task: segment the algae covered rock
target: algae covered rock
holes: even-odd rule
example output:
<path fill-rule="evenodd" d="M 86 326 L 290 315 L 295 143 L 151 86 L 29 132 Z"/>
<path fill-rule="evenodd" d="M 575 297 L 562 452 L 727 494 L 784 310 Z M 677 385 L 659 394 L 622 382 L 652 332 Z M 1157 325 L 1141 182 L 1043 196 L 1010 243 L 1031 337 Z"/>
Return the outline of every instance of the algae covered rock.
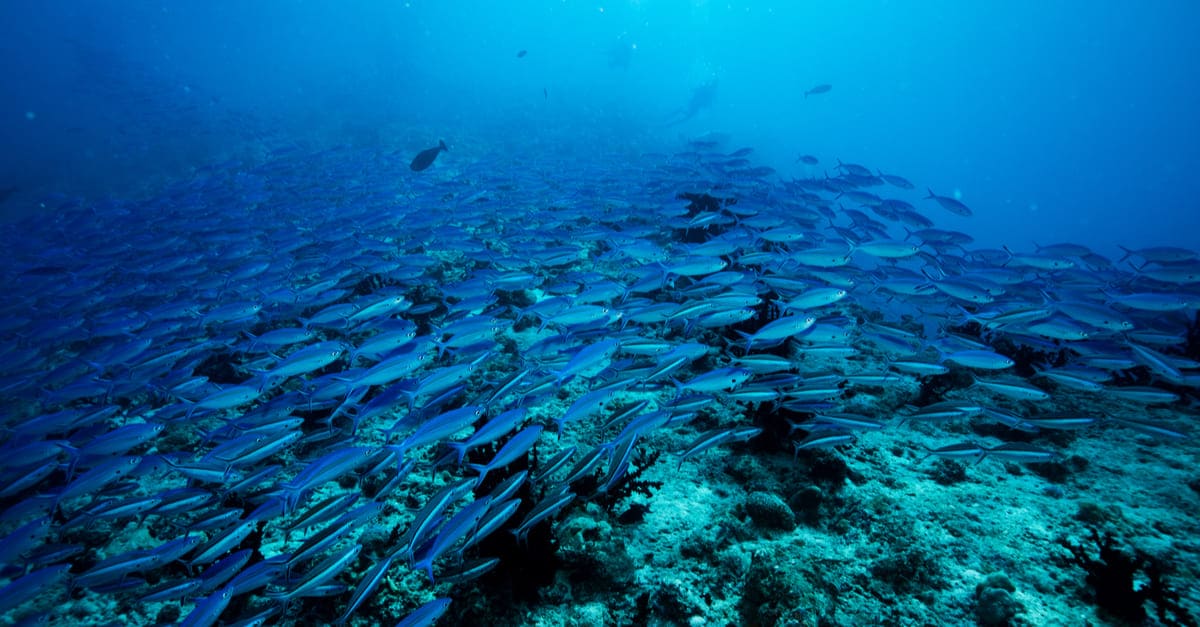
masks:
<path fill-rule="evenodd" d="M 822 582 L 819 576 L 805 568 L 805 564 L 799 560 L 782 555 L 768 548 L 756 552 L 752 558 L 752 564 L 745 580 L 741 607 L 743 624 L 776 627 L 826 624 L 824 618 L 832 612 L 832 600 L 821 593 L 819 586 Z"/>
<path fill-rule="evenodd" d="M 1001 626 L 1013 624 L 1019 612 L 1024 609 L 1021 603 L 1014 598 L 1015 586 L 1004 573 L 994 573 L 976 587 L 976 603 L 975 613 L 978 624 L 985 626 Z"/>
<path fill-rule="evenodd" d="M 789 506 L 777 495 L 765 492 L 753 492 L 746 499 L 745 508 L 746 513 L 756 526 L 766 529 L 785 530 L 791 530 L 795 528 L 795 517 Z"/>

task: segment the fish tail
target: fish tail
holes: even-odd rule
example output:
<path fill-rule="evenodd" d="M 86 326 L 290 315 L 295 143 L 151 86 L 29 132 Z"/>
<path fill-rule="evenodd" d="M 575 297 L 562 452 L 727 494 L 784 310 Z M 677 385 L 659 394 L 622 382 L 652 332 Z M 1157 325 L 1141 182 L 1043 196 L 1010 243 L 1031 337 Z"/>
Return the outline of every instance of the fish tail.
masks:
<path fill-rule="evenodd" d="M 752 348 L 754 340 L 753 335 L 736 329 L 733 331 L 742 337 L 742 338 L 746 340 L 745 352 L 749 353 Z"/>
<path fill-rule="evenodd" d="M 486 465 L 472 464 L 468 464 L 468 467 L 475 471 L 479 473 L 477 481 L 481 484 L 491 469 Z"/>
<path fill-rule="evenodd" d="M 465 443 L 457 442 L 448 442 L 447 445 L 453 452 L 457 453 L 457 462 L 460 466 L 462 464 L 468 449 Z"/>
<path fill-rule="evenodd" d="M 684 386 L 682 382 L 673 377 L 669 377 L 676 389 L 676 398 L 679 398 L 683 396 Z"/>

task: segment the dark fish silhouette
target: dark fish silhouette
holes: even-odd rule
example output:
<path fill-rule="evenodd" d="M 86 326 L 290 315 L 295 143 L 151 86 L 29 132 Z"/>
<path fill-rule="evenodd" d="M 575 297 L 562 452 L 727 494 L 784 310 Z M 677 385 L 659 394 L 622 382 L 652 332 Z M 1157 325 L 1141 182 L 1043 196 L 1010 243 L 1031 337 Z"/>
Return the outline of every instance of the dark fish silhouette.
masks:
<path fill-rule="evenodd" d="M 517 52 L 516 56 L 519 58 L 525 57 L 527 54 L 527 50 L 522 49 Z"/>
<path fill-rule="evenodd" d="M 673 126 L 681 124 L 693 118 L 702 110 L 711 107 L 716 97 L 717 79 L 713 79 L 693 89 L 693 93 L 687 105 L 671 113 L 665 126 Z"/>
<path fill-rule="evenodd" d="M 818 163 L 818 159 L 814 156 L 810 155 L 799 155 L 796 161 L 798 162 L 802 162 L 809 165 L 814 165 Z"/>
<path fill-rule="evenodd" d="M 969 217 L 974 214 L 967 206 L 957 199 L 953 197 L 939 196 L 933 193 L 931 189 L 927 188 L 929 195 L 924 198 L 929 199 L 933 199 L 943 208 L 960 216 Z"/>
<path fill-rule="evenodd" d="M 710 131 L 700 136 L 689 139 L 687 143 L 689 147 L 702 150 L 713 150 L 730 141 L 730 135 L 723 133 Z"/>
<path fill-rule="evenodd" d="M 832 89 L 832 85 L 828 84 L 821 84 L 815 86 L 809 90 L 803 93 L 806 99 L 810 95 L 822 94 L 828 92 Z"/>
<path fill-rule="evenodd" d="M 410 164 L 410 168 L 414 171 L 422 171 L 428 168 L 434 162 L 440 151 L 449 150 L 443 140 L 439 140 L 439 145 L 435 147 L 424 150 L 417 154 Z"/>

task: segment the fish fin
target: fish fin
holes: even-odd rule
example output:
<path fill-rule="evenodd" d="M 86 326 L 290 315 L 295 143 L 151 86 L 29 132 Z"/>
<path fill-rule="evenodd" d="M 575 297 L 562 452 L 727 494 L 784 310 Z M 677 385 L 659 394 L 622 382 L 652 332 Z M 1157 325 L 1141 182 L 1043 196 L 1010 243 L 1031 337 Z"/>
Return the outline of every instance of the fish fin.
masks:
<path fill-rule="evenodd" d="M 1014 253 L 1006 245 L 1002 245 L 1002 249 L 1007 253 L 1009 258 L 1000 266 L 1005 268 L 1009 262 L 1010 263 L 1014 257 Z"/>
<path fill-rule="evenodd" d="M 457 453 L 458 463 L 460 466 L 468 450 L 466 443 L 460 442 L 447 442 L 445 445 Z"/>
<path fill-rule="evenodd" d="M 754 341 L 754 335 L 735 329 L 734 332 L 741 336 L 746 342 L 745 352 L 749 353 L 752 348 Z"/>
<path fill-rule="evenodd" d="M 478 483 L 482 483 L 482 482 L 491 469 L 485 465 L 475 464 L 467 464 L 468 467 L 475 471 L 479 473 L 478 478 Z"/>

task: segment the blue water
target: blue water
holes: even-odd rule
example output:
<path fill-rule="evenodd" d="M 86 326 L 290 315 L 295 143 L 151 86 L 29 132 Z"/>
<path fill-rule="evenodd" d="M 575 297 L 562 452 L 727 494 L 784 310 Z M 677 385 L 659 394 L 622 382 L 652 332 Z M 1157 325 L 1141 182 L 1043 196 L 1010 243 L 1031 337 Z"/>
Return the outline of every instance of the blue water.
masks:
<path fill-rule="evenodd" d="M 263 137 L 301 139 L 319 144 L 395 141 L 397 128 L 422 128 L 435 135 L 563 138 L 578 128 L 619 141 L 713 130 L 729 133 L 786 176 L 807 174 L 793 163 L 799 152 L 864 163 L 920 181 L 942 194 L 958 193 L 978 214 L 971 223 L 948 222 L 951 228 L 970 227 L 984 245 L 1028 246 L 1031 241 L 1078 241 L 1112 253 L 1116 246 L 1189 245 L 1200 223 L 1196 210 L 1200 92 L 1200 44 L 1189 30 L 1200 16 L 1196 3 L 1169 1 L 1143 7 L 1121 2 L 994 3 L 926 2 L 531 2 L 497 8 L 486 2 L 356 2 L 349 6 L 307 2 L 12 2 L 0 6 L 0 138 L 0 186 L 21 189 L 3 207 L 5 214 L 29 210 L 46 193 L 95 196 L 133 190 L 231 155 L 246 155 Z M 720 82 L 713 106 L 679 129 L 661 129 L 658 122 L 687 101 L 691 89 L 712 78 Z M 833 84 L 832 92 L 805 100 L 801 93 L 819 83 Z M 612 62 L 628 48 L 627 65 Z"/>
<path fill-rule="evenodd" d="M 75 624 L 628 625 L 1193 624 L 1200 612 L 1195 425 L 1200 394 L 1200 116 L 1200 4 L 1189 2 L 735 2 L 65 1 L 0 3 L 0 577 L 0 624 Z"/>

